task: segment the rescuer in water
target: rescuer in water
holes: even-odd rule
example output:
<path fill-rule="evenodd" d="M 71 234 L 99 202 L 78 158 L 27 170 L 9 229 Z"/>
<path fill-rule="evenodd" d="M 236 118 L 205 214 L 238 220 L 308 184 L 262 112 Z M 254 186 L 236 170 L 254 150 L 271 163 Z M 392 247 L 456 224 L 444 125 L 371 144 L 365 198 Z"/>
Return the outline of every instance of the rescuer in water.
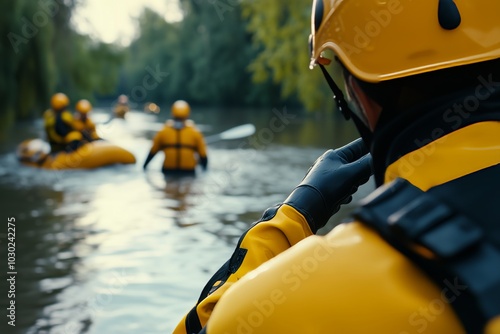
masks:
<path fill-rule="evenodd" d="M 155 155 L 161 150 L 164 154 L 164 159 L 162 171 L 165 175 L 194 175 L 197 164 L 200 164 L 204 171 L 207 169 L 208 160 L 206 147 L 202 133 L 196 128 L 194 122 L 188 119 L 190 115 L 191 108 L 187 102 L 180 100 L 174 103 L 171 108 L 171 119 L 168 120 L 162 130 L 157 133 L 153 139 L 153 145 L 145 162 L 143 168 L 146 169 L 148 165 Z"/>

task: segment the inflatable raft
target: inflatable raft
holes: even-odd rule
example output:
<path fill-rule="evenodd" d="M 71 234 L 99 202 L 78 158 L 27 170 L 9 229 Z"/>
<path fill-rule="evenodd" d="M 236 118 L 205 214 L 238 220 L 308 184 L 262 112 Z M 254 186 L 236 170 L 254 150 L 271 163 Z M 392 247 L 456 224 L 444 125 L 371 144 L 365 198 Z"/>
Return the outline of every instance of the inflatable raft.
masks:
<path fill-rule="evenodd" d="M 50 154 L 50 145 L 46 142 L 40 139 L 30 139 L 22 142 L 18 147 L 16 154 L 19 161 L 24 164 L 35 167 L 58 170 L 65 169 L 91 169 L 116 164 L 134 164 L 136 160 L 133 154 L 127 150 L 111 143 L 101 140 L 85 144 L 75 151 L 71 152 L 61 152 L 54 154 Z"/>

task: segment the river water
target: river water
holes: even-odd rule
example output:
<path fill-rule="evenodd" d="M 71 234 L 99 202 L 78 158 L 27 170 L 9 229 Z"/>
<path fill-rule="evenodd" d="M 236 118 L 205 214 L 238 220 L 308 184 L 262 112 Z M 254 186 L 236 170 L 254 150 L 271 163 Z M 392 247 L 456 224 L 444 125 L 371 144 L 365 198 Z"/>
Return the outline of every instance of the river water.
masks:
<path fill-rule="evenodd" d="M 328 148 L 337 147 L 356 138 L 353 128 L 343 123 L 336 125 L 332 115 L 301 116 L 291 110 L 271 110 L 240 112 L 205 110 L 193 113 L 193 118 L 207 136 L 244 123 L 253 123 L 257 129 L 256 134 L 248 139 L 215 143 L 209 146 L 209 171 L 194 178 L 166 181 L 160 171 L 162 160 L 160 153 L 152 162 L 145 174 L 141 168 L 150 146 L 154 131 L 165 117 L 131 112 L 125 121 L 115 121 L 99 127 L 101 136 L 134 152 L 138 161 L 136 165 L 114 166 L 93 170 L 48 171 L 22 166 L 16 160 L 14 150 L 21 140 L 43 136 L 41 121 L 22 123 L 4 133 L 0 141 L 0 195 L 2 227 L 0 234 L 2 278 L 7 274 L 7 220 L 15 217 L 16 249 L 15 269 L 17 273 L 15 285 L 16 327 L 7 326 L 6 313 L 8 288 L 4 278 L 0 294 L 2 302 L 1 333 L 170 333 L 184 313 L 192 307 L 206 281 L 230 255 L 239 236 L 268 207 L 283 200 L 304 175 L 311 163 Z M 330 221 L 329 228 L 345 217 L 357 200 L 374 188 L 371 181 L 356 194 L 354 203 L 344 208 Z M 105 110 L 96 110 L 93 116 L 96 121 L 103 122 L 109 117 Z"/>

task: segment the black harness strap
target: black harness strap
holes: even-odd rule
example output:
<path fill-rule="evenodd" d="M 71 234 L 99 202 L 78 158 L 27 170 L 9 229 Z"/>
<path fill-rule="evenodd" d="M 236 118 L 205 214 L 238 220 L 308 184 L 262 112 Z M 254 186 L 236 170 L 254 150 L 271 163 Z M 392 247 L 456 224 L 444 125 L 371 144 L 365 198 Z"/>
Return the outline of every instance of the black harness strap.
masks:
<path fill-rule="evenodd" d="M 72 127 L 64 121 L 62 117 L 64 112 L 65 111 L 57 113 L 56 114 L 55 116 L 56 120 L 54 127 L 55 131 L 59 136 L 64 137 L 68 135 L 71 131 L 74 131 Z"/>
<path fill-rule="evenodd" d="M 198 305 L 209 295 L 213 293 L 225 283 L 231 274 L 234 274 L 240 267 L 243 262 L 248 250 L 241 247 L 242 242 L 249 230 L 260 222 L 272 219 L 276 214 L 281 205 L 277 205 L 267 209 L 259 220 L 252 225 L 248 230 L 243 233 L 238 242 L 235 250 L 230 259 L 224 263 L 221 267 L 212 277 L 207 283 L 201 293 L 196 306 L 190 311 L 186 318 L 185 325 L 188 333 L 206 333 L 206 327 L 202 330 L 200 321 L 197 312 Z"/>
<path fill-rule="evenodd" d="M 491 210 L 483 213 L 480 220 L 472 219 L 466 213 L 474 209 L 478 203 L 493 209 L 499 197 L 495 196 L 500 192 L 500 165 L 472 174 L 424 192 L 403 179 L 398 179 L 378 191 L 367 199 L 354 215 L 359 220 L 375 228 L 383 238 L 417 265 L 440 287 L 457 314 L 467 332 L 473 334 L 482 333 L 487 322 L 494 317 L 500 315 L 500 245 L 487 235 L 493 225 L 500 224 L 500 214 Z M 485 174 L 491 174 L 493 169 L 496 175 L 490 182 L 497 183 L 498 187 L 497 193 L 487 193 L 488 197 L 471 198 L 462 194 L 471 188 L 464 187 L 475 183 L 476 188 L 481 188 L 485 181 Z M 430 259 L 415 251 L 415 245 L 420 245 L 432 251 L 436 258 Z M 444 202 L 442 198 L 453 198 L 453 205 Z"/>
<path fill-rule="evenodd" d="M 186 330 L 188 334 L 195 334 L 199 332 L 202 328 L 197 312 L 196 307 L 193 307 L 186 317 L 185 324 Z"/>
<path fill-rule="evenodd" d="M 193 150 L 196 150 L 196 147 L 192 145 L 189 145 L 177 143 L 178 144 L 171 144 L 163 145 L 161 146 L 161 150 L 168 148 L 173 148 L 178 149 L 185 148 Z"/>
<path fill-rule="evenodd" d="M 180 147 L 175 149 L 177 149 L 177 151 L 176 168 L 179 169 L 181 165 L 181 160 Z M 176 127 L 176 138 L 177 145 L 180 145 L 181 139 L 181 129 L 177 129 Z"/>
<path fill-rule="evenodd" d="M 214 292 L 225 283 L 229 276 L 237 271 L 242 263 L 247 252 L 247 250 L 239 247 L 241 239 L 237 247 L 230 260 L 226 261 L 207 283 L 202 291 L 195 307 L 193 307 L 186 317 L 185 324 L 188 334 L 199 333 L 202 329 L 201 323 L 197 311 L 198 306 L 206 297 Z M 242 238 L 246 235 L 246 231 L 242 237 Z"/>

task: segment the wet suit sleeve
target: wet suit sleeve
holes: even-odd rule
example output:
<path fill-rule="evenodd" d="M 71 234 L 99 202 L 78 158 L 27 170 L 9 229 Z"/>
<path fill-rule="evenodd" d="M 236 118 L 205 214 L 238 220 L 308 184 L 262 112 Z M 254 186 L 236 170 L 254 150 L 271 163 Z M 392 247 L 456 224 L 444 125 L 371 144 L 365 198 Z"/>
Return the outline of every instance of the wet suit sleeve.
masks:
<path fill-rule="evenodd" d="M 102 139 L 98 136 L 95 123 L 89 118 L 88 117 L 87 121 L 89 132 L 91 136 L 92 140 L 97 140 Z"/>
<path fill-rule="evenodd" d="M 81 120 L 77 119 L 75 119 L 73 123 L 73 128 L 74 126 L 75 130 L 79 131 L 83 131 L 85 129 L 85 125 L 84 124 Z"/>
<path fill-rule="evenodd" d="M 77 129 L 75 123 L 75 121 L 72 114 L 70 112 L 66 111 L 64 111 L 61 116 L 62 121 L 69 127 L 72 129 L 76 130 Z"/>
<path fill-rule="evenodd" d="M 305 238 L 313 234 L 305 218 L 297 210 L 285 204 L 267 209 L 261 219 L 242 235 L 232 256 L 216 273 L 209 281 L 203 290 L 195 307 L 183 318 L 174 331 L 174 334 L 187 333 L 198 333 L 206 324 L 215 306 L 221 297 L 232 285 L 249 272 L 279 254 L 288 249 Z"/>
<path fill-rule="evenodd" d="M 144 171 L 147 167 L 147 166 L 156 154 L 157 154 L 161 147 L 161 135 L 162 137 L 161 131 L 157 133 L 153 139 L 153 144 L 147 157 L 144 163 L 143 167 Z"/>

